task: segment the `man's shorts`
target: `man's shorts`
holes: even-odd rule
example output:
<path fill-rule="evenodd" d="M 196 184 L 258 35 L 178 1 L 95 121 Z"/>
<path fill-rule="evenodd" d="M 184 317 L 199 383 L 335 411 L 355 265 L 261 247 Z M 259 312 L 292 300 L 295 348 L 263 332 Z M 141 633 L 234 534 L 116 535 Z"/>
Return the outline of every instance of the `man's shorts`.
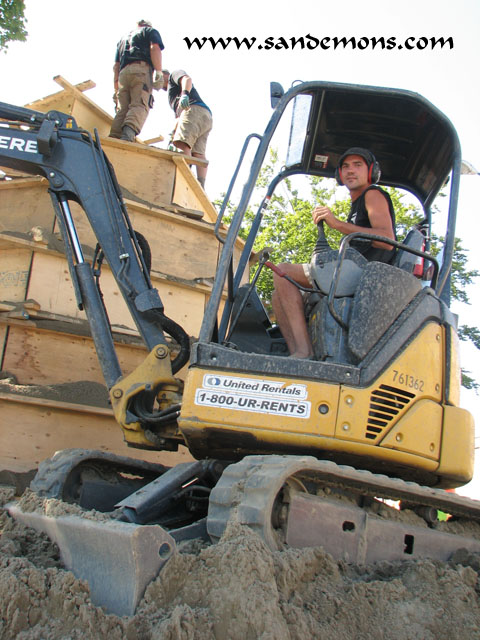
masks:
<path fill-rule="evenodd" d="M 208 109 L 197 105 L 191 105 L 189 109 L 183 110 L 179 118 L 175 132 L 173 142 L 180 141 L 185 143 L 191 148 L 192 152 L 205 156 L 207 139 L 213 125 L 212 115 Z"/>

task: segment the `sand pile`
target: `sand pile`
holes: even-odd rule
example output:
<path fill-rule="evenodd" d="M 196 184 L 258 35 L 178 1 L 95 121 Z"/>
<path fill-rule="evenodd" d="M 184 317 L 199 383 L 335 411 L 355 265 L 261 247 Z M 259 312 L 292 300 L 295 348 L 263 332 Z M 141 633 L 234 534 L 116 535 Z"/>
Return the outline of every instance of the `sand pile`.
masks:
<path fill-rule="evenodd" d="M 271 552 L 256 535 L 247 528 L 231 525 L 217 546 L 196 541 L 186 544 L 147 589 L 134 617 L 121 617 L 106 614 L 91 603 L 87 584 L 80 581 L 60 566 L 57 549 L 47 538 L 19 524 L 0 511 L 0 638 L 24 640 L 91 639 L 164 640 L 255 640 L 355 639 L 430 640 L 480 638 L 479 557 L 461 552 L 448 564 L 427 560 L 380 564 L 368 567 L 351 566 L 336 562 L 320 548 Z M 10 499 L 9 494 L 0 492 L 0 505 Z"/>

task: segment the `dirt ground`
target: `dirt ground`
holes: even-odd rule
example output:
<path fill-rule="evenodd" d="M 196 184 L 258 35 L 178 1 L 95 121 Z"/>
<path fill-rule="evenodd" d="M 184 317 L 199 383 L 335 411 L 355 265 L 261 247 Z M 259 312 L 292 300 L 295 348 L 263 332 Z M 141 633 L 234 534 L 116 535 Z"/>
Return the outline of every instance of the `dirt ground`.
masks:
<path fill-rule="evenodd" d="M 46 537 L 14 521 L 4 510 L 0 511 L 0 639 L 37 640 L 83 639 L 172 640 L 303 640 L 308 639 L 363 640 L 447 640 L 480 638 L 480 557 L 460 551 L 449 564 L 426 560 L 379 564 L 367 567 L 336 562 L 320 548 L 271 552 L 252 531 L 238 525 L 230 526 L 218 544 L 210 545 L 196 541 L 187 544 L 168 563 L 161 573 L 148 587 L 135 615 L 131 617 L 110 616 L 90 602 L 88 584 L 78 580 L 60 565 L 57 549 Z M 0 492 L 0 506 L 11 500 L 11 492 L 4 490 Z"/>

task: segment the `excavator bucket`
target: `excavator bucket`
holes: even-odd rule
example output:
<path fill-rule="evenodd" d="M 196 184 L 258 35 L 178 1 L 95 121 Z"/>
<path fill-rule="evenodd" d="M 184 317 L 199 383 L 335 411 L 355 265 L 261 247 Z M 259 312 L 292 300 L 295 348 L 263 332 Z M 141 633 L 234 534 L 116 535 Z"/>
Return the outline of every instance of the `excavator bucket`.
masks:
<path fill-rule="evenodd" d="M 120 616 L 133 614 L 149 582 L 156 577 L 161 569 L 176 551 L 174 539 L 159 525 L 138 525 L 116 521 L 87 519 L 76 515 L 51 516 L 32 511 L 23 511 L 16 503 L 10 503 L 6 507 L 10 515 L 25 525 L 47 534 L 59 547 L 62 563 L 78 578 L 88 582 L 92 602 L 98 606 L 102 606 L 106 611 Z"/>

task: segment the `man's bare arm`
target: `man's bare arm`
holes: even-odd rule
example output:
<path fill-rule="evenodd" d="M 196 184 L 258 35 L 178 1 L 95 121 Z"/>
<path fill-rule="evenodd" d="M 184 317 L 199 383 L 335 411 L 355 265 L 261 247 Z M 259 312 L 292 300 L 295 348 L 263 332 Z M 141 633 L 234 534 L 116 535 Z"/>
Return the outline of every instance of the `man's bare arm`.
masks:
<path fill-rule="evenodd" d="M 334 215 L 329 207 L 316 207 L 312 213 L 312 217 L 315 225 L 323 219 L 328 226 L 339 231 L 345 235 L 357 232 L 367 233 L 366 234 L 383 236 L 395 240 L 388 204 L 384 196 L 380 192 L 372 190 L 366 193 L 365 204 L 367 210 L 371 228 L 364 227 L 340 220 Z M 372 246 L 379 248 L 392 249 L 391 245 L 373 241 Z"/>
<path fill-rule="evenodd" d="M 162 69 L 162 52 L 159 45 L 151 43 L 150 48 L 150 55 L 153 66 L 155 70 L 160 72 Z"/>
<path fill-rule="evenodd" d="M 118 90 L 119 80 L 120 64 L 119 62 L 115 62 L 113 69 L 114 75 L 114 88 L 116 92 Z"/>

